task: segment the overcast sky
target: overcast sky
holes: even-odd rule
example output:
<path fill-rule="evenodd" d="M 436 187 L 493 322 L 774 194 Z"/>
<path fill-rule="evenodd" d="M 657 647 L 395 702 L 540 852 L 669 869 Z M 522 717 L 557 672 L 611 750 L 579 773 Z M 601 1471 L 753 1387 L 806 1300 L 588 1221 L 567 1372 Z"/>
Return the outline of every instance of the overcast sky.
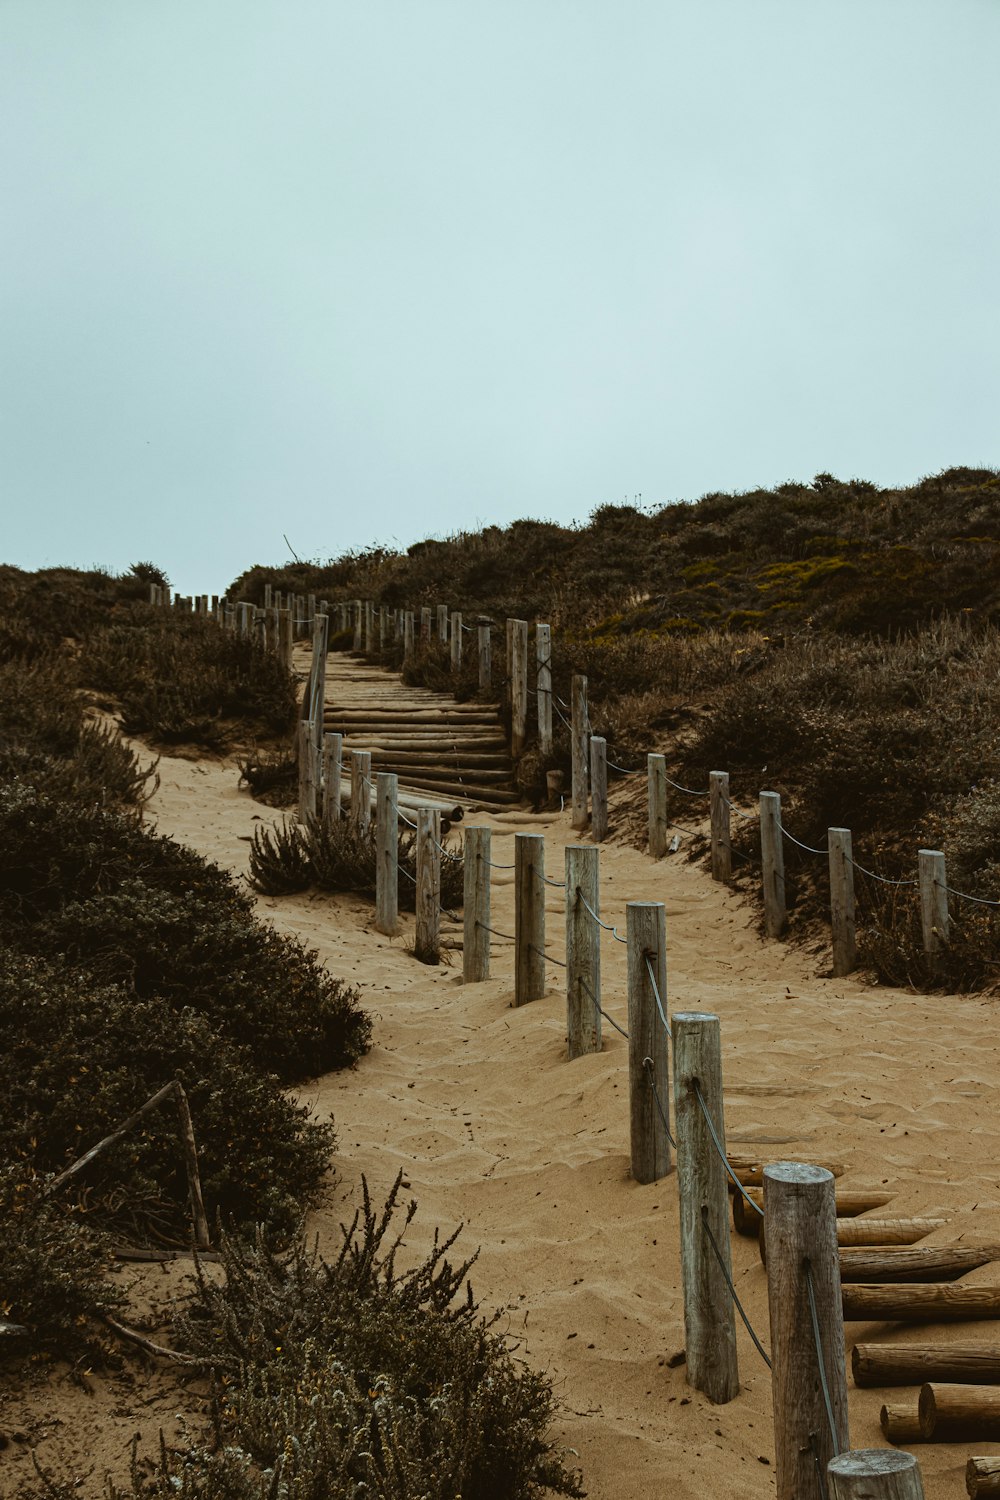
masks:
<path fill-rule="evenodd" d="M 246 565 L 300 556 L 318 557 L 531 515 L 569 522 L 610 501 L 652 504 L 830 472 L 893 484 L 955 464 L 1000 464 L 999 0 L 216 0 L 0 0 L 0 559 L 25 566 L 160 563 L 182 591 L 219 591 Z"/>

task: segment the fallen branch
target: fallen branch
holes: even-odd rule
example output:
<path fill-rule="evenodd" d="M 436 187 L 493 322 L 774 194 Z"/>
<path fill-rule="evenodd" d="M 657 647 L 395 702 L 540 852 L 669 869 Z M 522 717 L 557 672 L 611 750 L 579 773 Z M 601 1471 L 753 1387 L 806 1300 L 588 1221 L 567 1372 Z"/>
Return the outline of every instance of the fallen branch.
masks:
<path fill-rule="evenodd" d="M 151 1355 L 172 1360 L 178 1363 L 193 1365 L 203 1363 L 196 1357 L 159 1345 L 136 1330 L 124 1325 L 108 1314 L 102 1314 L 102 1321 L 116 1334 L 127 1341 L 136 1345 Z"/>

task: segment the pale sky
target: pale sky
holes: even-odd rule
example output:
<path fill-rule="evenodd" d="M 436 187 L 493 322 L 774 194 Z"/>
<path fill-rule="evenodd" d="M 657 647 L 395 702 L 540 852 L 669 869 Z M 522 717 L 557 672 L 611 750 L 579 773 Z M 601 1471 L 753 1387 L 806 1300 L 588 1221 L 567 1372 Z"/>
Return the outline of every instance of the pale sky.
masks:
<path fill-rule="evenodd" d="M 904 484 L 951 464 L 1000 465 L 1000 87 L 1000 0 L 181 0 L 0 0 L 0 560 L 25 566 L 160 563 L 182 591 L 221 591 L 247 564 L 287 560 L 283 531 L 302 558 L 534 516 L 569 523 L 608 501 L 651 504 L 831 473 Z"/>

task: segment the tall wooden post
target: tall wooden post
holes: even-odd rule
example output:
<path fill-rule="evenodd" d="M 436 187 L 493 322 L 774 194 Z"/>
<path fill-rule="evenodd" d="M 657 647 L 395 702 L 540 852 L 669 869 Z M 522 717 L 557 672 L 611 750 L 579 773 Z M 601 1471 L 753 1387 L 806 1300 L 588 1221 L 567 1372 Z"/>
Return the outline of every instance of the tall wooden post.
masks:
<path fill-rule="evenodd" d="M 538 741 L 539 754 L 546 760 L 553 754 L 553 718 L 551 650 L 551 629 L 550 624 L 540 623 L 535 626 L 536 644 L 536 675 L 537 697 Z"/>
<path fill-rule="evenodd" d="M 713 880 L 726 883 L 730 883 L 732 872 L 729 774 L 724 771 L 711 771 L 709 775 L 710 801 L 711 875 Z"/>
<path fill-rule="evenodd" d="M 505 689 L 504 698 L 509 707 L 512 703 L 513 665 L 513 645 L 512 641 L 513 629 L 513 618 L 507 617 L 505 624 L 505 676 L 504 685 Z"/>
<path fill-rule="evenodd" d="M 432 611 L 430 606 L 423 606 L 420 610 L 420 636 L 421 644 L 426 646 L 430 642 L 432 617 Z"/>
<path fill-rule="evenodd" d="M 380 655 L 386 651 L 389 641 L 390 632 L 389 613 L 388 607 L 380 604 L 378 616 L 378 642 Z"/>
<path fill-rule="evenodd" d="M 333 732 L 324 734 L 323 741 L 323 820 L 328 829 L 342 818 L 342 734 Z"/>
<path fill-rule="evenodd" d="M 307 824 L 316 817 L 316 782 L 315 743 L 312 726 L 308 719 L 301 719 L 299 725 L 298 750 L 298 783 L 299 787 L 298 808 L 300 821 Z"/>
<path fill-rule="evenodd" d="M 831 903 L 832 948 L 833 952 L 833 974 L 839 977 L 853 971 L 857 964 L 857 951 L 855 921 L 854 869 L 852 859 L 852 836 L 850 830 L 843 828 L 828 828 L 828 855 Z"/>
<path fill-rule="evenodd" d="M 601 736 L 590 736 L 589 745 L 590 757 L 591 813 L 591 837 L 594 843 L 602 843 L 608 833 L 608 788 L 607 743 L 606 738 Z"/>
<path fill-rule="evenodd" d="M 351 797 L 350 822 L 359 834 L 365 834 L 371 825 L 371 790 L 370 785 L 371 763 L 371 753 L 366 751 L 351 751 L 350 756 L 351 784 Z"/>
<path fill-rule="evenodd" d="M 516 758 L 524 752 L 527 738 L 528 698 L 528 624 L 526 620 L 515 619 L 508 621 L 511 650 L 510 670 L 511 678 L 512 742 L 512 755 Z"/>
<path fill-rule="evenodd" d="M 601 1016 L 597 1008 L 601 998 L 600 927 L 583 902 L 599 915 L 599 851 L 595 846 L 567 845 L 565 852 L 567 1030 L 569 1059 L 600 1051 L 602 1043 Z"/>
<path fill-rule="evenodd" d="M 398 793 L 398 777 L 392 773 L 379 773 L 376 777 L 376 909 L 375 926 L 379 932 L 391 936 L 396 933 L 398 925 L 398 859 L 399 833 L 397 799 Z"/>
<path fill-rule="evenodd" d="M 667 1040 L 658 1012 L 646 959 L 650 958 L 662 1005 L 666 1010 L 665 909 L 662 903 L 628 903 L 626 909 L 628 996 L 630 1136 L 631 1174 L 636 1181 L 647 1184 L 664 1176 L 671 1170 L 671 1151 L 657 1109 L 657 1097 L 664 1114 L 669 1118 L 670 1080 Z"/>
<path fill-rule="evenodd" d="M 575 829 L 584 829 L 588 821 L 588 744 L 590 732 L 587 693 L 587 676 L 575 673 L 572 678 L 571 701 L 571 739 L 572 805 L 571 826 Z"/>
<path fill-rule="evenodd" d="M 491 627 L 487 624 L 479 624 L 478 629 L 478 646 L 479 688 L 481 692 L 491 692 L 492 684 L 491 651 Z"/>
<path fill-rule="evenodd" d="M 491 830 L 484 826 L 466 826 L 464 836 L 463 981 L 468 983 L 485 981 L 490 977 L 490 876 Z"/>
<path fill-rule="evenodd" d="M 312 626 L 316 612 L 316 596 L 314 592 L 307 595 L 307 605 L 306 622 L 309 634 L 311 632 Z"/>
<path fill-rule="evenodd" d="M 317 613 L 313 619 L 312 652 L 309 685 L 309 717 L 312 723 L 317 746 L 322 742 L 324 714 L 326 671 L 329 635 L 328 626 L 328 616 Z"/>
<path fill-rule="evenodd" d="M 271 608 L 273 601 L 272 597 L 273 591 L 273 585 L 270 583 L 265 583 L 264 588 L 264 608 Z"/>
<path fill-rule="evenodd" d="M 918 853 L 919 892 L 924 952 L 931 956 L 937 954 L 947 945 L 949 933 L 949 919 L 945 854 L 940 851 L 921 849 Z"/>
<path fill-rule="evenodd" d="M 439 604 L 437 607 L 437 635 L 438 641 L 442 644 L 447 644 L 448 640 L 449 612 L 448 604 Z"/>
<path fill-rule="evenodd" d="M 847 1388 L 834 1178 L 824 1167 L 784 1162 L 764 1166 L 764 1215 L 772 1371 L 772 1399 L 774 1416 L 777 1500 L 825 1500 L 823 1478 L 831 1459 L 849 1448 Z M 830 1429 L 824 1397 L 808 1287 L 811 1281 L 822 1350 L 823 1371 L 832 1409 L 834 1434 Z"/>
<path fill-rule="evenodd" d="M 417 813 L 416 856 L 416 908 L 415 955 L 422 963 L 437 964 L 440 960 L 440 840 L 441 814 L 436 809 L 420 808 Z"/>
<path fill-rule="evenodd" d="M 375 649 L 375 609 L 373 601 L 366 601 L 364 607 L 364 649 L 367 656 L 373 656 Z"/>
<path fill-rule="evenodd" d="M 364 625 L 363 602 L 355 599 L 352 603 L 353 627 L 353 650 L 357 653 L 362 653 L 364 644 Z"/>
<path fill-rule="evenodd" d="M 460 673 L 462 664 L 462 650 L 463 644 L 462 640 L 463 628 L 461 612 L 456 611 L 451 614 L 450 624 L 451 666 L 452 673 L 456 676 Z"/>
<path fill-rule="evenodd" d="M 732 1400 L 739 1392 L 735 1315 L 726 1277 L 732 1276 L 727 1175 L 699 1102 L 699 1094 L 725 1150 L 720 1021 L 714 1014 L 690 1012 L 673 1013 L 672 1032 L 681 1258 L 684 1304 L 687 1383 L 719 1405 Z M 725 1269 L 711 1246 L 713 1238 Z"/>
<path fill-rule="evenodd" d="M 829 1500 L 926 1500 L 918 1461 L 912 1453 L 881 1448 L 846 1452 L 831 1460 L 827 1469 Z M 971 1494 L 997 1492 L 971 1490 Z"/>
<path fill-rule="evenodd" d="M 667 849 L 667 822 L 666 807 L 667 801 L 666 756 L 661 754 L 648 754 L 647 759 L 648 801 L 648 846 L 650 855 L 654 858 L 663 858 Z"/>
<path fill-rule="evenodd" d="M 413 659 L 415 645 L 415 624 L 413 611 L 406 611 L 404 615 L 404 665 Z"/>
<path fill-rule="evenodd" d="M 285 607 L 280 611 L 279 632 L 279 653 L 284 666 L 290 670 L 292 659 L 294 640 L 294 611 L 289 607 Z"/>
<path fill-rule="evenodd" d="M 784 931 L 787 920 L 785 889 L 783 838 L 781 830 L 781 807 L 780 794 L 773 792 L 760 792 L 759 799 L 760 829 L 765 933 L 772 938 L 780 937 Z"/>
<path fill-rule="evenodd" d="M 545 989 L 545 972 L 544 837 L 539 834 L 516 833 L 514 838 L 515 852 L 515 989 L 514 1005 L 518 1006 L 543 996 Z"/>

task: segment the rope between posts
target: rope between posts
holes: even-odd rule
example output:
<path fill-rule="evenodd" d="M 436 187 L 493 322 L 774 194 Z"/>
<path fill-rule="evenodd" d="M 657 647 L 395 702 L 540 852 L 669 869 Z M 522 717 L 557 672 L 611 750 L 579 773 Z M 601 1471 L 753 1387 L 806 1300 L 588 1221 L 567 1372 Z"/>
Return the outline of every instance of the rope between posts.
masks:
<path fill-rule="evenodd" d="M 735 1289 L 729 1269 L 726 1265 L 719 1246 L 708 1222 L 708 1206 L 702 1205 L 701 1213 L 702 1225 L 723 1275 L 733 1302 L 754 1345 L 769 1369 L 772 1367 L 772 1362 L 754 1329 Z"/>
<path fill-rule="evenodd" d="M 803 1266 L 819 1375 L 834 1455 L 839 1455 L 841 1450 L 838 1438 L 827 1377 L 824 1354 L 810 1263 L 807 1259 Z"/>
<path fill-rule="evenodd" d="M 990 907 L 1000 907 L 1000 900 L 996 900 L 977 897 L 954 889 L 942 882 L 935 879 L 934 884 L 954 897 L 980 905 Z"/>
<path fill-rule="evenodd" d="M 672 1032 L 662 1004 L 650 954 L 646 953 L 644 957 L 659 1017 L 668 1038 L 672 1039 Z"/>
<path fill-rule="evenodd" d="M 587 993 L 599 1014 L 611 1024 L 625 1039 L 629 1041 L 629 1033 L 603 1009 L 586 980 L 582 976 L 578 976 L 578 982 Z"/>
<path fill-rule="evenodd" d="M 805 844 L 796 838 L 779 822 L 779 828 L 781 833 L 791 842 L 798 847 L 806 852 L 821 856 L 827 856 L 830 852 L 828 846 L 819 848 Z"/>
<path fill-rule="evenodd" d="M 577 885 L 576 892 L 577 896 L 588 912 L 601 928 L 612 933 L 613 937 L 619 942 L 623 944 L 627 944 L 627 939 L 621 937 L 613 924 L 606 923 L 602 921 L 590 905 L 583 893 L 581 888 Z"/>
<path fill-rule="evenodd" d="M 654 1066 L 652 1058 L 646 1057 L 643 1061 L 643 1067 L 646 1073 L 647 1082 L 653 1094 L 655 1105 L 667 1138 L 671 1146 L 676 1150 L 676 1141 L 671 1133 L 666 1115 L 661 1103 L 655 1081 Z"/>
<path fill-rule="evenodd" d="M 710 1136 L 724 1168 L 735 1186 L 749 1206 L 763 1219 L 764 1214 L 763 1210 L 748 1193 L 733 1170 L 721 1142 L 703 1096 L 698 1079 L 693 1079 L 692 1088 L 709 1130 Z"/>
<path fill-rule="evenodd" d="M 844 857 L 847 862 L 870 878 L 881 884 L 896 887 L 912 887 L 918 884 L 916 879 L 904 879 L 896 880 L 883 877 L 861 865 L 850 856 L 845 853 Z"/>

